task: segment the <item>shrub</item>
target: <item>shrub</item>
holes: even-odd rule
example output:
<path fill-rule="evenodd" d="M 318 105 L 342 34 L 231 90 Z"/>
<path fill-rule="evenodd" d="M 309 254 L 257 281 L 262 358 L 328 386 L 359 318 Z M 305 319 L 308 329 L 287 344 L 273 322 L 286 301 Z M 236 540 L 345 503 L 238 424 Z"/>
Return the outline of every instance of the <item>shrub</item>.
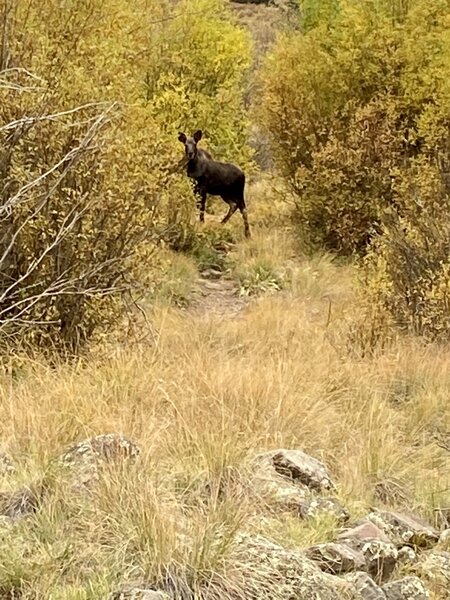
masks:
<path fill-rule="evenodd" d="M 447 0 L 436 0 L 431 3 L 420 0 L 405 4 L 387 0 L 380 3 L 364 3 L 343 0 L 337 5 L 331 2 L 324 18 L 313 10 L 315 3 L 308 2 L 310 19 L 306 33 L 291 32 L 281 37 L 268 57 L 261 76 L 263 95 L 257 115 L 271 138 L 278 166 L 296 195 L 296 215 L 300 231 L 310 237 L 313 242 L 344 254 L 364 252 L 370 240 L 379 229 L 380 220 L 385 209 L 396 205 L 395 181 L 417 155 L 436 155 L 436 148 L 446 147 L 449 127 L 448 108 L 449 91 L 447 81 L 449 52 L 447 26 L 448 4 Z"/>
<path fill-rule="evenodd" d="M 123 0 L 84 0 L 62 4 L 52 0 L 43 0 L 39 5 L 19 0 L 4 8 L 0 60 L 0 164 L 3 194 L 0 207 L 2 221 L 0 291 L 0 342 L 25 341 L 74 352 L 94 334 L 118 319 L 122 307 L 121 298 L 151 277 L 150 259 L 161 236 L 187 237 L 195 204 L 186 178 L 169 177 L 170 170 L 182 152 L 176 136 L 179 128 L 201 127 L 210 133 L 211 145 L 219 154 L 238 156 L 243 162 L 251 160 L 246 148 L 246 123 L 241 85 L 249 63 L 250 47 L 245 33 L 235 26 L 222 0 L 163 1 L 139 0 L 131 5 Z"/>
<path fill-rule="evenodd" d="M 402 217 L 396 212 L 386 215 L 382 234 L 376 241 L 366 259 L 367 267 L 365 283 L 369 292 L 368 301 L 379 306 L 379 315 L 388 314 L 394 322 L 404 330 L 423 336 L 430 340 L 448 341 L 450 337 L 450 222 L 444 216 L 450 213 L 450 191 L 435 165 L 419 159 L 398 184 L 398 198 L 402 205 Z"/>

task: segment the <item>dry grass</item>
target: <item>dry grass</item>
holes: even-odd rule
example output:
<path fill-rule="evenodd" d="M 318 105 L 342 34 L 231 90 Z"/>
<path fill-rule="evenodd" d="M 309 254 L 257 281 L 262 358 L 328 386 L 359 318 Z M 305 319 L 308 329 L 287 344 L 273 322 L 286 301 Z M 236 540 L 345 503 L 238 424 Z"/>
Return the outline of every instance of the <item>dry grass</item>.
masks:
<path fill-rule="evenodd" d="M 231 257 L 236 274 L 253 272 L 258 260 L 283 273 L 283 292 L 255 299 L 238 319 L 198 318 L 169 305 L 160 305 L 149 315 L 156 328 L 155 342 L 142 345 L 114 344 L 76 365 L 51 366 L 17 356 L 0 373 L 0 445 L 15 458 L 19 472 L 0 481 L 1 489 L 12 489 L 43 474 L 49 459 L 74 441 L 108 431 L 123 432 L 141 446 L 144 455 L 130 471 L 108 474 L 89 500 L 74 496 L 57 480 L 52 495 L 39 513 L 10 529 L 0 527 L 0 597 L 39 598 L 85 600 L 103 597 L 121 581 L 140 578 L 202 588 L 208 581 L 210 598 L 222 596 L 226 571 L 229 585 L 240 566 L 230 566 L 230 549 L 237 530 L 260 531 L 287 546 L 300 546 L 332 538 L 337 524 L 324 518 L 307 525 L 288 515 L 278 515 L 261 503 L 248 486 L 248 463 L 257 452 L 276 447 L 299 447 L 328 462 L 338 484 L 338 495 L 357 517 L 379 502 L 374 496 L 376 484 L 381 482 L 388 491 L 388 505 L 402 503 L 432 519 L 436 506 L 450 506 L 450 454 L 435 442 L 432 433 L 450 431 L 448 392 L 450 385 L 450 357 L 447 350 L 404 339 L 383 351 L 360 360 L 347 354 L 345 333 L 357 310 L 352 293 L 353 267 L 337 265 L 326 255 L 307 260 L 296 256 L 288 234 L 274 230 L 258 232 L 250 243 L 242 243 Z M 192 263 L 181 260 L 174 268 L 177 277 L 192 279 Z M 389 498 L 390 489 L 404 492 Z"/>

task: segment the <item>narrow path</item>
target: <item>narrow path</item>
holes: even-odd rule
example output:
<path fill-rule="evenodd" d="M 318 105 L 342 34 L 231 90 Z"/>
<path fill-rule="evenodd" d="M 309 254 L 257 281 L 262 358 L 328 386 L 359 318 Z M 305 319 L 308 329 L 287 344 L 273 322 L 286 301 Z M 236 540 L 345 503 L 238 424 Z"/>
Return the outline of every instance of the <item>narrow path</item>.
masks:
<path fill-rule="evenodd" d="M 249 299 L 239 295 L 239 289 L 234 281 L 225 277 L 222 273 L 210 270 L 200 275 L 198 282 L 198 293 L 196 298 L 188 308 L 188 312 L 198 317 L 207 316 L 222 319 L 230 319 L 237 318 L 249 302 Z"/>

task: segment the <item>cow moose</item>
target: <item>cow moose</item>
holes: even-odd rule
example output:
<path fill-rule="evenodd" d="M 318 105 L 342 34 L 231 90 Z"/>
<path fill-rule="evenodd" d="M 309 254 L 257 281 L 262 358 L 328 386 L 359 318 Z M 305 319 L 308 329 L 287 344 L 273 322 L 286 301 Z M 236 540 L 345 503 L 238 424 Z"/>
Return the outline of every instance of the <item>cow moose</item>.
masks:
<path fill-rule="evenodd" d="M 179 133 L 178 140 L 184 144 L 187 163 L 187 176 L 195 180 L 194 192 L 199 198 L 200 222 L 204 222 L 204 217 L 207 195 L 220 196 L 229 206 L 228 212 L 222 220 L 222 224 L 228 222 L 238 208 L 243 216 L 245 237 L 250 237 L 250 229 L 248 221 L 247 210 L 244 197 L 245 175 L 243 171 L 235 165 L 214 160 L 210 153 L 203 149 L 198 147 L 198 143 L 202 138 L 202 130 L 197 130 L 192 137 L 188 137 L 183 133 Z"/>

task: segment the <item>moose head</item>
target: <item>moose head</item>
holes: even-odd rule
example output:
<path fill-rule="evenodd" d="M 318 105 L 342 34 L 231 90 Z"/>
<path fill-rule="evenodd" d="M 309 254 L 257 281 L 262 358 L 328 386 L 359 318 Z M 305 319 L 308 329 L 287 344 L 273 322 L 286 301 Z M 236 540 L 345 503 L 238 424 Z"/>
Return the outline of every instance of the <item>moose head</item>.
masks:
<path fill-rule="evenodd" d="M 202 136 L 202 130 L 197 130 L 192 137 L 187 137 L 185 133 L 180 132 L 178 138 L 179 141 L 184 144 L 185 148 L 186 157 L 190 160 L 194 160 L 197 156 L 197 143 L 201 140 Z"/>

